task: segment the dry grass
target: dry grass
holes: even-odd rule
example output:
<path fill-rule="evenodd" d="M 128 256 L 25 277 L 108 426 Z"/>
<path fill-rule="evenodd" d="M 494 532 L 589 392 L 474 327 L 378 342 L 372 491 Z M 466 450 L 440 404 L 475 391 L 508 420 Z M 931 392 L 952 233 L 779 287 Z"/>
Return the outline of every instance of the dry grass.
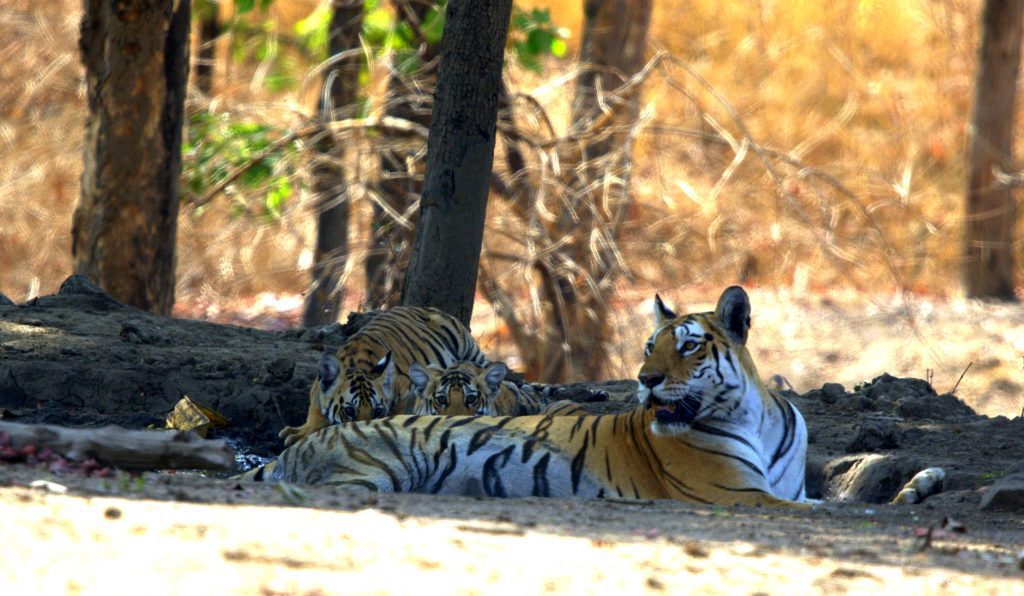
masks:
<path fill-rule="evenodd" d="M 673 56 L 646 81 L 644 123 L 638 142 L 632 179 L 637 201 L 619 247 L 633 274 L 609 298 L 619 314 L 613 352 L 620 354 L 609 375 L 632 376 L 639 342 L 634 310 L 654 290 L 672 293 L 690 285 L 711 297 L 724 285 L 742 278 L 748 285 L 778 288 L 760 316 L 778 312 L 780 329 L 793 324 L 785 304 L 805 305 L 816 293 L 861 292 L 842 313 L 860 328 L 872 303 L 898 309 L 885 297 L 906 291 L 947 298 L 957 296 L 959 240 L 965 172 L 963 158 L 971 99 L 979 7 L 977 0 L 874 2 L 846 0 L 825 4 L 795 0 L 728 2 L 666 0 L 656 3 L 651 48 Z M 0 290 L 18 302 L 53 290 L 70 271 L 70 217 L 78 192 L 84 99 L 76 36 L 81 3 L 63 0 L 56 5 L 10 0 L 0 10 L 0 144 L 0 261 Z M 183 211 L 179 236 L 179 312 L 208 316 L 259 292 L 294 293 L 306 285 L 312 244 L 311 200 L 304 194 L 291 201 L 279 225 L 232 217 L 218 204 L 198 218 Z M 878 329 L 879 338 L 844 334 L 845 354 L 865 354 L 885 341 L 898 342 L 910 360 L 867 363 L 869 356 L 857 356 L 845 374 L 827 366 L 761 365 L 765 374 L 778 373 L 805 387 L 829 380 L 849 382 L 885 371 L 906 374 L 958 375 L 967 359 L 946 351 L 946 336 L 928 335 L 933 321 L 913 309 L 906 329 Z M 219 72 L 217 97 L 193 99 L 192 105 L 267 119 L 293 127 L 310 114 L 318 82 L 312 78 L 293 92 L 269 94 L 251 83 L 265 69 L 259 64 L 236 64 Z M 561 78 L 572 64 L 555 62 L 543 78 L 513 68 L 509 75 L 516 89 L 536 97 L 562 133 L 566 125 L 571 88 Z M 347 306 L 356 307 L 361 301 L 360 255 L 366 253 L 369 185 L 377 171 L 368 156 L 351 164 L 360 183 L 355 192 L 354 245 Z M 516 234 L 515 222 L 495 200 L 488 248 Z M 1020 346 L 992 336 L 1008 347 L 987 388 L 1002 378 L 1012 385 Z M 480 324 L 495 352 L 504 353 L 502 327 L 487 309 L 478 307 Z M 579 40 L 580 2 L 559 2 L 552 7 L 555 21 L 570 27 Z M 277 0 L 278 29 L 284 32 L 311 4 Z M 515 283 L 513 295 L 527 302 L 528 271 L 512 266 L 498 272 Z M 935 302 L 966 313 L 963 325 L 994 312 L 954 300 Z M 978 361 L 964 384 L 984 373 Z M 377 65 L 373 80 L 383 81 L 383 67 Z M 786 351 L 815 350 L 786 343 Z M 1007 401 L 1000 414 L 1020 407 Z"/>

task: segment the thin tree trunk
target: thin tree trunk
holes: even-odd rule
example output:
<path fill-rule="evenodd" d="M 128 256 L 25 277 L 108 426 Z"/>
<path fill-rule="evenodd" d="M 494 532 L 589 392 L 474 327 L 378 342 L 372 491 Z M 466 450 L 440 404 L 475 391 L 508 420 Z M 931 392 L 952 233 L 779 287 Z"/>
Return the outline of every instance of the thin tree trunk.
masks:
<path fill-rule="evenodd" d="M 380 203 L 374 202 L 371 225 L 371 245 L 365 261 L 366 283 L 366 305 L 373 309 L 397 305 L 402 284 L 402 273 L 407 267 L 414 231 L 404 227 L 394 220 Z M 406 213 L 422 192 L 423 187 L 422 174 L 414 167 L 415 155 L 422 150 L 422 140 L 414 137 L 403 138 L 397 133 L 382 133 L 381 142 L 379 198 L 392 213 Z M 385 115 L 415 122 L 427 128 L 430 126 L 430 104 L 422 100 L 423 89 L 433 88 L 436 74 L 437 47 L 421 39 L 421 61 L 425 68 L 418 73 L 402 74 L 397 55 L 389 77 Z M 412 23 L 418 30 L 434 3 L 425 1 L 394 0 L 395 10 L 398 17 Z"/>
<path fill-rule="evenodd" d="M 511 0 L 451 0 L 448 5 L 428 146 L 425 181 L 414 245 L 403 291 L 403 305 L 438 307 L 468 325 L 472 314 L 495 142 L 497 108 L 505 45 L 511 10 Z"/>
<path fill-rule="evenodd" d="M 197 0 L 194 7 L 198 23 L 198 51 L 194 69 L 195 77 L 195 83 L 199 90 L 208 95 L 212 94 L 215 65 L 215 43 L 222 31 L 219 19 L 219 4 L 208 0 Z"/>
<path fill-rule="evenodd" d="M 80 42 L 86 75 L 88 101 L 81 197 L 73 217 L 72 253 L 75 272 L 88 276 L 119 301 L 161 314 L 169 314 L 174 302 L 175 243 L 178 209 L 184 96 L 188 72 L 190 3 L 152 0 L 85 0 Z"/>
<path fill-rule="evenodd" d="M 559 213 L 553 237 L 569 239 L 563 254 L 567 261 L 562 267 L 540 267 L 542 293 L 550 304 L 550 316 L 555 319 L 547 328 L 548 348 L 541 379 L 548 382 L 565 381 L 575 377 L 598 378 L 607 362 L 607 339 L 609 331 L 608 304 L 604 296 L 611 288 L 620 271 L 613 247 L 623 215 L 631 199 L 629 189 L 632 148 L 631 129 L 637 120 L 640 104 L 639 89 L 631 96 L 612 100 L 606 96 L 622 86 L 643 67 L 653 0 L 584 0 L 584 24 L 580 60 L 582 72 L 577 81 L 571 127 L 581 132 L 609 109 L 616 111 L 603 135 L 583 143 L 576 178 L 569 182 L 574 209 L 564 209 Z M 600 241 L 594 242 L 595 232 Z"/>
<path fill-rule="evenodd" d="M 326 129 L 316 147 L 319 154 L 313 166 L 313 190 L 316 195 L 317 217 L 317 239 L 312 272 L 312 287 L 307 299 L 303 322 L 306 327 L 336 321 L 340 313 L 344 296 L 342 280 L 348 255 L 348 234 L 350 206 L 344 168 L 342 164 L 343 148 Z M 360 57 L 354 56 L 336 62 L 326 73 L 318 113 L 320 120 L 326 123 L 336 119 L 336 113 L 351 109 L 357 98 Z M 359 47 L 359 36 L 362 26 L 363 0 L 334 0 L 332 17 L 329 27 L 329 56 L 335 56 L 347 50 Z"/>
<path fill-rule="evenodd" d="M 1015 301 L 1015 264 L 1013 250 L 1014 229 L 1017 221 L 1017 210 L 1012 190 L 1002 185 L 994 178 L 993 167 L 1010 172 L 1013 168 L 1013 142 L 1016 90 L 1020 64 L 1020 50 L 1024 20 L 1024 0 L 985 0 L 982 17 L 983 27 L 972 122 L 973 135 L 970 157 L 970 179 L 966 202 L 966 220 L 964 246 L 965 263 L 963 271 L 966 294 L 971 297 Z"/>

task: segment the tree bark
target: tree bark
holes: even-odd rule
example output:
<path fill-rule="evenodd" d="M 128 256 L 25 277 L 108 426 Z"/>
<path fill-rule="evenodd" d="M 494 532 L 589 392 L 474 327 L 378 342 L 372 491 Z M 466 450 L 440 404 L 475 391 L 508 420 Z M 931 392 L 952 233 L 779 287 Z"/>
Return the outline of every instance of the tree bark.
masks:
<path fill-rule="evenodd" d="M 88 104 L 80 201 L 73 216 L 72 253 L 75 272 L 88 276 L 119 301 L 161 314 L 169 314 L 174 302 L 175 242 L 178 210 L 184 97 L 188 72 L 190 3 L 152 0 L 86 0 L 80 43 L 86 74 Z"/>
<path fill-rule="evenodd" d="M 1013 155 L 1014 113 L 1024 17 L 1024 0 L 985 0 L 982 17 L 983 30 L 978 66 L 972 123 L 973 135 L 970 156 L 970 178 L 966 201 L 966 219 L 964 245 L 965 264 L 963 271 L 966 292 L 968 297 L 1015 301 L 1015 292 L 1013 241 L 1017 212 L 1012 190 L 997 181 L 993 172 L 994 167 L 1006 172 L 1013 170 Z"/>
<path fill-rule="evenodd" d="M 472 314 L 495 142 L 496 120 L 505 44 L 511 11 L 511 0 L 452 0 L 448 5 L 428 144 L 424 188 L 413 249 L 403 291 L 403 305 L 432 306 L 447 312 L 468 326 Z"/>
<path fill-rule="evenodd" d="M 313 166 L 313 190 L 316 196 L 317 216 L 317 235 L 310 292 L 307 297 L 303 321 L 304 326 L 320 325 L 336 321 L 340 313 L 344 295 L 342 280 L 348 255 L 348 234 L 350 205 L 344 168 L 342 164 L 343 148 L 330 133 L 324 130 L 316 147 L 318 154 Z M 326 72 L 318 114 L 324 124 L 337 119 L 337 115 L 351 110 L 357 99 L 360 57 L 353 56 L 337 62 Z M 329 55 L 333 57 L 347 50 L 359 47 L 359 36 L 362 26 L 363 0 L 334 0 L 332 17 L 329 27 Z"/>
<path fill-rule="evenodd" d="M 576 177 L 568 182 L 573 209 L 563 209 L 558 215 L 552 236 L 569 241 L 560 255 L 564 262 L 555 267 L 538 266 L 542 292 L 551 310 L 541 379 L 546 382 L 559 382 L 578 377 L 598 378 L 607 361 L 607 339 L 609 332 L 608 304 L 602 294 L 604 289 L 610 290 L 620 270 L 613 248 L 623 215 L 631 199 L 629 190 L 632 155 L 632 129 L 639 115 L 640 89 L 625 97 L 610 96 L 644 66 L 653 0 L 584 0 L 584 23 L 580 59 L 582 71 L 577 81 L 571 126 L 575 131 L 585 131 L 610 108 L 614 114 L 593 138 L 585 141 L 580 148 L 580 167 L 574 169 Z M 602 239 L 594 245 L 595 233 Z"/>
<path fill-rule="evenodd" d="M 366 283 L 366 307 L 381 308 L 395 305 L 400 300 L 399 290 L 402 286 L 402 273 L 407 267 L 414 231 L 403 227 L 387 212 L 405 214 L 423 191 L 422 173 L 417 171 L 414 162 L 423 163 L 414 157 L 422 150 L 422 140 L 416 137 L 383 131 L 381 140 L 379 199 L 387 208 L 374 201 L 370 233 L 371 245 L 365 261 Z M 424 66 L 421 71 L 413 74 L 402 74 L 396 57 L 389 75 L 385 115 L 418 123 L 426 128 L 430 126 L 430 105 L 422 100 L 423 90 L 434 88 L 438 47 L 421 38 L 421 61 Z M 394 0 L 397 17 L 414 24 L 414 29 L 418 29 L 435 3 L 428 1 Z"/>

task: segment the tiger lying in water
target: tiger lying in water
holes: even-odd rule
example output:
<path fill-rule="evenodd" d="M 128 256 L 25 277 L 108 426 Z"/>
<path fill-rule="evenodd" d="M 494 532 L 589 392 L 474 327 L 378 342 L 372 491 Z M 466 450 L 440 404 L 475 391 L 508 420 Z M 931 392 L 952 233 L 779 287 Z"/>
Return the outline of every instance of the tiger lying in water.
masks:
<path fill-rule="evenodd" d="M 411 412 L 416 415 L 431 415 L 516 416 L 540 414 L 569 415 L 586 414 L 585 410 L 573 402 L 565 400 L 549 404 L 540 391 L 529 385 L 518 386 L 505 380 L 508 370 L 504 363 L 494 363 L 484 366 L 469 362 L 459 362 L 445 369 L 433 365 L 425 367 L 415 363 L 410 366 L 408 375 L 418 394 Z"/>
<path fill-rule="evenodd" d="M 387 419 L 337 425 L 321 430 L 282 452 L 278 460 L 243 474 L 244 479 L 335 485 L 369 490 L 511 497 L 525 496 L 670 498 L 685 502 L 758 505 L 802 505 L 807 434 L 803 418 L 793 405 L 764 386 L 745 347 L 749 325 L 749 301 L 743 289 L 734 286 L 723 293 L 714 312 L 677 316 L 656 299 L 656 329 L 646 345 L 646 359 L 639 373 L 639 409 L 616 415 L 493 417 L 399 416 Z M 917 479 L 912 480 L 907 491 L 928 488 Z"/>
<path fill-rule="evenodd" d="M 346 341 L 338 350 L 336 355 L 325 354 L 320 360 L 318 377 L 311 388 L 309 409 L 305 423 L 297 427 L 285 427 L 279 434 L 288 446 L 329 425 L 354 420 L 368 420 L 411 411 L 414 392 L 411 388 L 407 374 L 413 362 L 446 366 L 461 360 L 486 365 L 487 361 L 467 328 L 453 317 L 434 308 L 396 307 L 380 313 Z"/>

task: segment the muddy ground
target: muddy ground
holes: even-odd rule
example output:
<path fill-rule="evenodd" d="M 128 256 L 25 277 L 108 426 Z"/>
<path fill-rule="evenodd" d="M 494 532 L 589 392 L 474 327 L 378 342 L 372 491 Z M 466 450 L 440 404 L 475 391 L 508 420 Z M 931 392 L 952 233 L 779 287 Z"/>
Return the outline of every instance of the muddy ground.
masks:
<path fill-rule="evenodd" d="M 692 506 L 668 502 L 622 501 L 502 500 L 396 495 L 360 497 L 329 489 L 256 486 L 185 474 L 119 474 L 107 478 L 52 473 L 39 466 L 0 462 L 0 583 L 26 591 L 102 591 L 139 584 L 167 593 L 194 589 L 273 593 L 369 593 L 413 587 L 475 593 L 573 590 L 777 592 L 798 587 L 830 591 L 886 591 L 1024 593 L 1024 511 L 979 510 L 985 492 L 1024 465 L 1024 418 L 980 417 L 954 395 L 936 393 L 926 381 L 882 376 L 855 388 L 831 384 L 793 397 L 810 427 L 808 479 L 812 494 L 832 501 L 806 512 Z M 302 422 L 318 353 L 343 341 L 352 326 L 273 332 L 158 317 L 122 306 L 73 277 L 58 294 L 18 305 L 0 303 L 0 416 L 4 420 L 86 426 L 115 423 L 136 429 L 159 424 L 183 394 L 225 415 L 233 425 L 220 432 L 257 454 L 271 455 L 280 447 L 275 435 L 281 425 Z M 948 470 L 944 492 L 917 506 L 881 506 L 913 472 L 934 464 Z M 587 405 L 598 411 L 622 410 L 633 396 L 631 381 L 590 384 L 608 391 L 611 401 Z M 563 396 L 580 398 L 589 392 L 570 385 Z"/>

